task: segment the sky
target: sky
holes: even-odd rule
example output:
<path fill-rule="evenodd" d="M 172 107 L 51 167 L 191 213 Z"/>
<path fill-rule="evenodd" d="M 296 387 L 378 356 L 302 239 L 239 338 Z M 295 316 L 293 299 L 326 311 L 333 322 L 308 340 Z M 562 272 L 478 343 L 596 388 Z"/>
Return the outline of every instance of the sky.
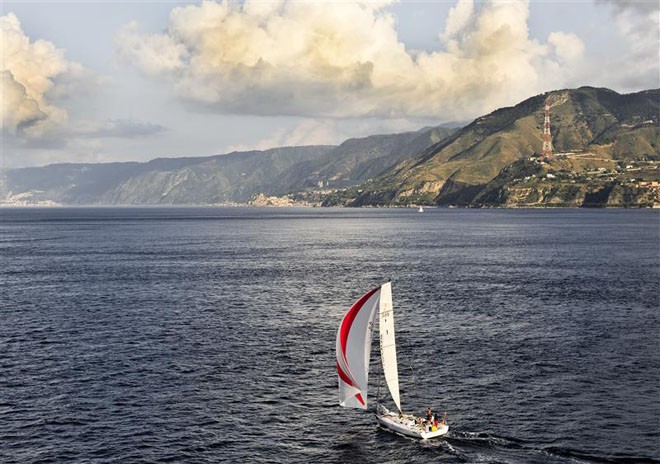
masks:
<path fill-rule="evenodd" d="M 268 1 L 168 2 L 0 1 L 1 135 L 0 169 L 71 162 L 80 163 L 144 161 L 160 157 L 204 156 L 245 150 L 297 145 L 338 144 L 347 138 L 420 129 L 427 126 L 463 122 L 546 91 L 584 86 L 608 87 L 622 94 L 660 87 L 660 3 L 655 0 L 630 2 L 609 0 L 561 1 L 430 1 L 370 2 Z"/>

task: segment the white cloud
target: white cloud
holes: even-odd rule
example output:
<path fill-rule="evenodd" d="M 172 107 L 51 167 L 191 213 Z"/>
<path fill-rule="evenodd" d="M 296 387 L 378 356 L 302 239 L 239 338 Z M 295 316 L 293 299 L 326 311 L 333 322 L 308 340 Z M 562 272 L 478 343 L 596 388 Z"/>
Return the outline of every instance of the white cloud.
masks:
<path fill-rule="evenodd" d="M 626 44 L 628 50 L 628 54 L 618 59 L 612 60 L 606 64 L 611 82 L 623 90 L 635 91 L 641 88 L 656 87 L 660 86 L 660 4 L 656 1 L 626 1 L 600 0 L 596 3 L 611 6 L 616 31 Z"/>
<path fill-rule="evenodd" d="M 25 34 L 16 15 L 10 12 L 0 18 L 1 47 L 0 54 L 0 78 L 2 141 L 2 167 L 42 164 L 63 158 L 70 160 L 107 160 L 109 155 L 103 150 L 103 144 L 110 138 L 137 139 L 162 133 L 166 128 L 158 124 L 130 119 L 82 120 L 70 120 L 68 108 L 71 99 L 85 95 L 107 83 L 107 79 L 94 75 L 79 64 L 66 59 L 64 51 L 49 41 L 32 39 Z"/>
<path fill-rule="evenodd" d="M 24 86 L 15 80 L 13 74 L 9 71 L 1 71 L 1 79 L 2 105 L 1 109 L 2 113 L 2 129 L 12 134 L 16 134 L 19 129 L 22 125 L 29 125 L 39 121 L 47 117 L 46 113 L 41 110 L 38 102 L 29 96 Z"/>
<path fill-rule="evenodd" d="M 53 95 L 62 95 L 62 89 L 58 88 L 57 79 L 82 73 L 82 67 L 65 59 L 63 50 L 58 49 L 50 42 L 42 40 L 31 42 L 22 30 L 19 20 L 12 12 L 0 18 L 0 32 L 2 36 L 1 63 L 2 79 L 1 83 L 2 101 L 2 131 L 8 135 L 30 139 L 42 139 L 50 137 L 56 132 L 67 125 L 68 117 L 67 111 L 53 102 Z"/>
<path fill-rule="evenodd" d="M 298 146 L 321 145 L 336 145 L 342 142 L 346 137 L 336 129 L 336 121 L 330 121 L 306 119 L 297 124 L 292 129 L 278 128 L 269 135 L 250 144 L 246 144 L 230 145 L 224 152 L 256 150 L 265 150 L 275 147 Z"/>
<path fill-rule="evenodd" d="M 474 4 L 473 0 L 459 0 L 457 4 L 449 10 L 444 32 L 439 36 L 443 42 L 447 42 L 451 40 L 462 30 L 467 26 L 473 16 L 474 10 Z"/>
<path fill-rule="evenodd" d="M 118 35 L 118 41 L 127 49 L 132 51 L 140 60 L 140 67 L 142 71 L 149 75 L 156 75 L 162 72 L 175 72 L 184 67 L 183 59 L 186 52 L 184 45 L 176 42 L 175 38 L 163 34 L 139 35 L 139 25 L 135 22 L 131 22 L 122 28 Z"/>
<path fill-rule="evenodd" d="M 387 134 L 418 130 L 422 127 L 432 125 L 433 121 L 423 120 L 413 120 L 401 118 L 376 119 L 368 118 L 354 119 L 316 118 L 314 119 L 303 119 L 292 127 L 279 127 L 267 136 L 250 144 L 238 144 L 229 146 L 222 152 L 257 150 L 264 150 L 275 147 L 292 146 L 325 145 L 338 145 L 350 138 L 366 137 L 376 134 Z"/>
<path fill-rule="evenodd" d="M 574 62 L 582 58 L 584 53 L 585 47 L 581 39 L 574 34 L 561 32 L 553 32 L 548 37 L 548 43 L 553 46 L 557 57 L 563 62 Z"/>
<path fill-rule="evenodd" d="M 466 119 L 542 91 L 562 86 L 571 76 L 570 70 L 561 68 L 566 62 L 576 58 L 584 47 L 574 34 L 554 33 L 546 45 L 530 38 L 527 26 L 529 9 L 526 1 L 493 1 L 475 6 L 472 0 L 461 0 L 452 8 L 441 36 L 443 48 L 433 52 L 410 52 L 399 39 L 394 18 L 383 3 L 357 2 L 263 2 L 249 0 L 242 4 L 227 1 L 209 2 L 172 9 L 166 32 L 159 34 L 143 34 L 133 22 L 123 28 L 117 36 L 117 51 L 120 58 L 135 65 L 146 74 L 169 80 L 182 98 L 215 112 L 268 115 L 282 114 L 322 117 L 430 117 L 447 119 Z"/>

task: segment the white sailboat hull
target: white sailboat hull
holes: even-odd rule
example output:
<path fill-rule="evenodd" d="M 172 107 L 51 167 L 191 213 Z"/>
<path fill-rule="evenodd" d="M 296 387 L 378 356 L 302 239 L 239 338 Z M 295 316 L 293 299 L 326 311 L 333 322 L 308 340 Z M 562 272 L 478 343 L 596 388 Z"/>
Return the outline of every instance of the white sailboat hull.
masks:
<path fill-rule="evenodd" d="M 380 425 L 395 432 L 415 438 L 424 439 L 429 439 L 439 437 L 447 434 L 449 427 L 445 424 L 440 424 L 435 431 L 427 431 L 425 426 L 416 425 L 414 416 L 410 415 L 404 415 L 400 417 L 397 413 L 392 412 L 388 412 L 375 415 Z"/>

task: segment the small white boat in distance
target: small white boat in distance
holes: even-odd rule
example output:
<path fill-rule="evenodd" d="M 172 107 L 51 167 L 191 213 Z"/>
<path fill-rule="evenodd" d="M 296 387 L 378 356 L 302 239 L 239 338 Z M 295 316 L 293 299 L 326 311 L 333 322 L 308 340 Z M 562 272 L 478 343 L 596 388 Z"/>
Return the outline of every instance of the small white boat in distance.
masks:
<path fill-rule="evenodd" d="M 423 213 L 424 211 L 423 207 L 420 205 L 418 211 L 419 213 Z"/>
<path fill-rule="evenodd" d="M 342 319 L 337 335 L 336 350 L 339 390 L 339 404 L 344 407 L 367 409 L 367 396 L 371 343 L 376 314 L 379 316 L 380 350 L 384 376 L 393 401 L 398 411 L 393 413 L 380 404 L 376 411 L 376 419 L 381 426 L 407 436 L 424 439 L 438 437 L 446 434 L 448 430 L 445 417 L 441 421 L 431 421 L 409 414 L 403 414 L 400 400 L 391 290 L 391 283 L 388 282 L 371 290 L 354 303 Z"/>

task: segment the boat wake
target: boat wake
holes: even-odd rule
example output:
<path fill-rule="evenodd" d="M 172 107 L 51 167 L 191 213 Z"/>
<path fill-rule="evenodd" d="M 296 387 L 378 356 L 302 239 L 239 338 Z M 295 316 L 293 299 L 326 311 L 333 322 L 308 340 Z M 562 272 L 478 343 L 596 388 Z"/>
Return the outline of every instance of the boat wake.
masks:
<path fill-rule="evenodd" d="M 622 453 L 619 453 L 611 455 L 600 455 L 562 447 L 555 447 L 551 446 L 543 449 L 543 452 L 556 456 L 567 458 L 577 459 L 589 462 L 608 463 L 660 463 L 660 460 L 649 457 L 630 455 Z"/>
<path fill-rule="evenodd" d="M 490 446 L 511 449 L 515 449 L 524 447 L 523 441 L 510 437 L 502 437 L 486 432 L 453 431 L 446 437 L 456 444 L 468 444 L 472 446 L 477 446 L 488 447 Z"/>
<path fill-rule="evenodd" d="M 455 431 L 450 432 L 442 442 L 457 457 L 472 462 L 491 462 L 495 459 L 502 458 L 515 461 L 540 460 L 547 462 L 565 462 L 569 460 L 573 462 L 606 463 L 655 463 L 660 464 L 660 460 L 645 456 L 633 455 L 621 453 L 607 455 L 557 446 L 538 447 L 517 438 L 500 436 L 483 431 L 481 432 Z M 488 455 L 483 454 L 485 449 L 489 450 Z"/>

